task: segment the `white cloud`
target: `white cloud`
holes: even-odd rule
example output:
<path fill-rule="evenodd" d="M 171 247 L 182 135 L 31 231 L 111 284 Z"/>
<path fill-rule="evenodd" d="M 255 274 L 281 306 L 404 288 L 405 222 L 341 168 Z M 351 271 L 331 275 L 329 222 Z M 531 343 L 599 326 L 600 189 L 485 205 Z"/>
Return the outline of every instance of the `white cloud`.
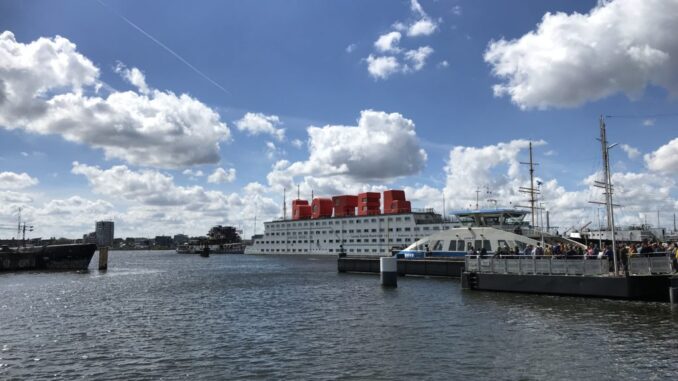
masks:
<path fill-rule="evenodd" d="M 200 177 L 204 176 L 204 174 L 202 170 L 197 170 L 187 169 L 183 171 L 182 174 L 191 177 Z"/>
<path fill-rule="evenodd" d="M 120 69 L 124 76 L 142 90 L 119 92 L 113 91 L 106 97 L 86 95 L 88 90 L 98 90 L 104 86 L 99 79 L 99 70 L 89 59 L 77 52 L 75 44 L 62 37 L 42 38 L 27 44 L 17 42 L 13 34 L 7 31 L 0 35 L 0 126 L 9 129 L 22 129 L 32 133 L 58 135 L 69 141 L 86 144 L 103 150 L 107 158 L 118 158 L 133 164 L 166 168 L 175 168 L 219 161 L 219 142 L 230 140 L 230 131 L 215 111 L 188 95 L 149 89 L 140 70 Z"/>
<path fill-rule="evenodd" d="M 371 76 L 377 79 L 386 79 L 391 75 L 401 70 L 401 65 L 395 57 L 391 56 L 382 56 L 376 57 L 370 54 L 366 60 L 368 64 L 368 70 Z"/>
<path fill-rule="evenodd" d="M 423 46 L 415 50 L 410 50 L 405 53 L 405 57 L 411 64 L 412 69 L 415 71 L 419 71 L 424 67 L 426 60 L 434 51 L 431 47 L 427 46 Z"/>
<path fill-rule="evenodd" d="M 273 142 L 268 141 L 267 143 L 266 141 L 266 154 L 268 158 L 272 160 L 274 158 L 278 151 L 277 148 Z"/>
<path fill-rule="evenodd" d="M 38 179 L 32 177 L 26 173 L 4 172 L 0 172 L 0 189 L 5 189 L 7 190 L 12 189 L 14 190 L 27 188 L 38 184 L 39 183 Z"/>
<path fill-rule="evenodd" d="M 449 66 L 449 62 L 446 60 L 442 60 L 444 61 L 439 62 L 437 66 L 439 68 L 447 68 Z"/>
<path fill-rule="evenodd" d="M 304 143 L 302 140 L 298 139 L 293 139 L 291 143 L 295 148 L 299 148 L 298 149 L 303 147 Z"/>
<path fill-rule="evenodd" d="M 626 153 L 629 159 L 634 159 L 640 156 L 640 152 L 638 149 L 627 144 L 621 144 L 620 146 L 622 150 Z"/>
<path fill-rule="evenodd" d="M 117 232 L 119 227 L 128 234 L 140 235 L 140 232 L 154 232 L 147 235 L 175 232 L 186 232 L 190 234 L 205 234 L 209 227 L 216 224 L 228 224 L 236 226 L 251 220 L 256 213 L 261 222 L 278 217 L 281 209 L 280 205 L 262 192 L 263 187 L 255 183 L 249 184 L 243 188 L 242 192 L 228 194 L 218 191 L 207 190 L 199 186 L 176 186 L 172 177 L 154 170 L 146 170 L 134 171 L 123 165 L 104 169 L 74 162 L 72 172 L 86 177 L 94 193 L 122 202 L 130 202 L 134 205 L 125 212 L 120 212 L 116 217 L 116 221 L 120 221 L 120 225 L 116 225 Z M 244 226 L 247 235 L 253 232 L 253 226 Z M 227 170 L 226 177 L 231 174 Z"/>
<path fill-rule="evenodd" d="M 493 74 L 505 81 L 494 86 L 495 96 L 509 96 L 513 102 L 522 108 L 574 107 L 589 101 L 593 101 L 621 92 L 632 98 L 638 98 L 648 84 L 664 87 L 673 94 L 678 94 L 678 40 L 674 37 L 678 32 L 677 14 L 678 2 L 661 0 L 614 0 L 600 2 L 587 14 L 546 13 L 536 29 L 517 39 L 492 41 L 488 46 L 483 59 L 492 66 Z"/>
<path fill-rule="evenodd" d="M 346 47 L 346 52 L 348 53 L 352 53 L 357 47 L 358 46 L 354 43 L 350 44 Z"/>
<path fill-rule="evenodd" d="M 234 181 L 236 177 L 236 170 L 233 168 L 229 168 L 227 171 L 222 168 L 218 168 L 206 179 L 210 183 L 214 183 L 218 184 L 225 183 L 230 183 Z"/>
<path fill-rule="evenodd" d="M 336 184 L 331 185 L 327 182 L 336 180 L 320 180 L 337 176 L 338 181 L 363 182 L 374 180 L 383 181 L 418 173 L 424 166 L 427 159 L 426 153 L 420 146 L 416 135 L 414 122 L 397 113 L 388 113 L 370 110 L 362 111 L 357 126 L 337 126 L 311 127 L 307 129 L 309 136 L 309 159 L 293 163 L 283 160 L 276 163 L 273 170 L 267 177 L 270 185 L 290 188 L 294 177 L 313 177 L 306 181 L 314 181 L 328 188 L 337 188 Z"/>
<path fill-rule="evenodd" d="M 398 46 L 401 36 L 401 32 L 393 31 L 386 34 L 380 36 L 374 44 L 375 48 L 380 52 L 384 53 L 393 52 L 397 52 L 401 50 Z"/>
<path fill-rule="evenodd" d="M 451 10 L 454 15 L 458 16 L 462 15 L 463 11 L 462 7 L 460 5 L 457 5 L 453 6 L 452 10 Z"/>
<path fill-rule="evenodd" d="M 284 140 L 285 134 L 285 129 L 276 127 L 281 124 L 279 117 L 275 115 L 265 115 L 261 113 L 252 113 L 248 112 L 239 120 L 235 122 L 236 127 L 241 131 L 244 131 L 251 135 L 269 134 L 274 137 L 279 141 Z"/>
<path fill-rule="evenodd" d="M 410 4 L 410 8 L 412 12 L 421 17 L 425 17 L 427 16 L 423 8 L 418 1 L 419 0 L 411 0 Z"/>
<path fill-rule="evenodd" d="M 652 171 L 671 173 L 678 174 L 678 138 L 675 138 L 652 153 L 644 155 L 644 159 L 648 168 Z"/>
<path fill-rule="evenodd" d="M 407 35 L 411 37 L 422 36 L 427 36 L 432 34 L 436 31 L 438 27 L 437 23 L 429 18 L 423 18 L 411 24 L 407 31 Z"/>
<path fill-rule="evenodd" d="M 122 62 L 118 62 L 114 68 L 115 72 L 119 74 L 138 89 L 141 94 L 147 94 L 151 91 L 146 83 L 145 76 L 138 68 L 128 69 Z"/>
<path fill-rule="evenodd" d="M 655 124 L 655 120 L 653 119 L 645 119 L 642 124 L 647 127 L 654 126 Z"/>

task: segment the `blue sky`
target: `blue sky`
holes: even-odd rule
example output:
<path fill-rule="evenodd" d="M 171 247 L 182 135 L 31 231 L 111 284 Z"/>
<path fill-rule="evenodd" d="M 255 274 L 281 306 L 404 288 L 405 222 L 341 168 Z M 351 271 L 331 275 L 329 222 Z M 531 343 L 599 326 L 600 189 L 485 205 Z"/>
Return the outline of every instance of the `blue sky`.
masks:
<path fill-rule="evenodd" d="M 7 92 L 16 106 L 0 108 L 0 172 L 5 182 L 0 218 L 2 225 L 15 220 L 19 206 L 42 235 L 80 235 L 92 229 L 95 218 L 116 219 L 118 235 L 202 234 L 214 223 L 236 224 L 251 235 L 255 213 L 260 221 L 281 216 L 282 190 L 301 186 L 304 197 L 361 191 L 406 188 L 416 207 L 442 207 L 443 190 L 447 205 L 466 208 L 478 188 L 487 188 L 505 204 L 521 202 L 516 188 L 525 184 L 526 171 L 515 163 L 526 159 L 526 140 L 534 141 L 539 177 L 546 182 L 543 201 L 565 227 L 591 220 L 591 178 L 600 167 L 598 115 L 634 116 L 607 119 L 610 140 L 627 145 L 612 152 L 624 207 L 623 222 L 637 223 L 660 208 L 665 225 L 676 206 L 676 104 L 678 43 L 675 38 L 676 2 L 666 1 L 650 10 L 653 1 L 617 0 L 597 5 L 596 1 L 310 1 L 74 1 L 4 1 L 0 3 L 0 32 L 5 30 L 6 49 L 23 49 L 42 38 L 53 43 L 58 35 L 75 46 L 27 63 L 16 56 L 0 72 L 7 89 L 28 80 L 63 81 L 59 86 L 42 84 L 29 93 Z M 19 115 L 19 101 L 49 102 L 52 96 L 77 93 L 80 80 L 84 99 L 110 100 L 111 93 L 127 97 L 97 123 L 88 123 L 87 114 L 97 111 L 74 103 L 50 104 L 50 116 Z M 43 72 L 60 55 L 88 60 L 82 67 L 71 67 L 73 74 Z M 145 110 L 145 122 L 127 110 L 154 98 L 157 104 Z M 143 129 L 156 111 L 163 119 L 158 131 Z M 164 144 L 161 137 L 174 127 L 186 134 Z M 387 58 L 399 65 L 390 71 L 369 63 Z M 377 46 L 376 41 L 388 34 L 399 36 L 394 44 Z M 196 111 L 166 116 L 192 102 Z M 633 28 L 621 25 L 627 14 L 634 14 Z M 492 92 L 495 85 L 506 86 L 503 94 Z M 369 139 L 381 139 L 384 143 L 373 148 Z M 417 50 L 427 53 L 418 61 L 413 58 Z M 213 115 L 210 120 L 194 121 L 200 115 Z M 157 43 L 154 38 L 176 53 L 181 60 Z M 171 100 L 162 104 L 155 91 Z M 223 173 L 207 180 L 220 167 Z M 425 29 L 413 30 L 418 21 Z"/>

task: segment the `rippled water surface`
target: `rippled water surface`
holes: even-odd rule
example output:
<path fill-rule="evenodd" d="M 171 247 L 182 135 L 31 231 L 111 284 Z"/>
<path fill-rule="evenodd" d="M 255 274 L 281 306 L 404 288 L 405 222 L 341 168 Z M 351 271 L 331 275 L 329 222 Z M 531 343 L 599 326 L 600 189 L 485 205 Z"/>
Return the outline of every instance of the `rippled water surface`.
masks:
<path fill-rule="evenodd" d="M 678 379 L 678 309 L 665 304 L 462 291 L 458 280 L 400 277 L 398 289 L 381 289 L 378 275 L 337 274 L 335 258 L 223 255 L 204 258 L 165 252 L 118 252 L 110 252 L 108 272 L 94 271 L 95 255 L 90 272 L 30 273 L 0 273 L 0 379 L 324 379 L 413 379 L 565 380 Z"/>

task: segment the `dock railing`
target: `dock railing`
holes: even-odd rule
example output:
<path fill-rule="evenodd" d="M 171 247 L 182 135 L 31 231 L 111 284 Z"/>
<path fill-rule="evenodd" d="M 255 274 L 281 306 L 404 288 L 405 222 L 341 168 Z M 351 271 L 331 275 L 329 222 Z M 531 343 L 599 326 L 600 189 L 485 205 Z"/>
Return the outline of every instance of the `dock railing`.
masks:
<path fill-rule="evenodd" d="M 473 272 L 507 274 L 560 275 L 605 275 L 609 274 L 609 263 L 607 259 L 590 259 L 576 258 L 561 256 L 502 256 L 484 257 L 471 255 L 466 257 L 465 270 Z"/>
<path fill-rule="evenodd" d="M 657 252 L 659 253 L 641 254 L 629 256 L 628 265 L 629 274 L 638 275 L 669 274 L 673 272 L 672 257 L 669 252 Z"/>
<path fill-rule="evenodd" d="M 518 255 L 495 255 L 491 256 L 467 255 L 465 259 L 465 270 L 471 272 L 504 274 L 541 275 L 566 275 L 595 276 L 610 275 L 611 271 L 609 259 L 605 258 L 600 259 L 582 256 L 540 256 Z M 669 274 L 673 272 L 672 259 L 670 253 L 654 253 L 628 257 L 628 266 L 629 274 L 636 275 Z"/>

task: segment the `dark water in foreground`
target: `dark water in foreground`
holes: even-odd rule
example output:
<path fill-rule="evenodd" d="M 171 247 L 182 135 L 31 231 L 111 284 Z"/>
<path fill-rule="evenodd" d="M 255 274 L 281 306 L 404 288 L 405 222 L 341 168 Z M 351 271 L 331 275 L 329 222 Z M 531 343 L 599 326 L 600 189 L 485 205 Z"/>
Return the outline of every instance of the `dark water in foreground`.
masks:
<path fill-rule="evenodd" d="M 510 294 L 468 292 L 460 290 L 459 281 L 447 279 L 400 278 L 397 290 L 381 289 L 376 275 L 337 274 L 335 258 L 239 256 L 188 256 L 165 252 L 110 252 L 108 272 L 0 274 L 0 379 L 323 379 L 495 379 L 499 380 L 594 379 L 678 379 L 678 309 L 662 304 Z"/>

